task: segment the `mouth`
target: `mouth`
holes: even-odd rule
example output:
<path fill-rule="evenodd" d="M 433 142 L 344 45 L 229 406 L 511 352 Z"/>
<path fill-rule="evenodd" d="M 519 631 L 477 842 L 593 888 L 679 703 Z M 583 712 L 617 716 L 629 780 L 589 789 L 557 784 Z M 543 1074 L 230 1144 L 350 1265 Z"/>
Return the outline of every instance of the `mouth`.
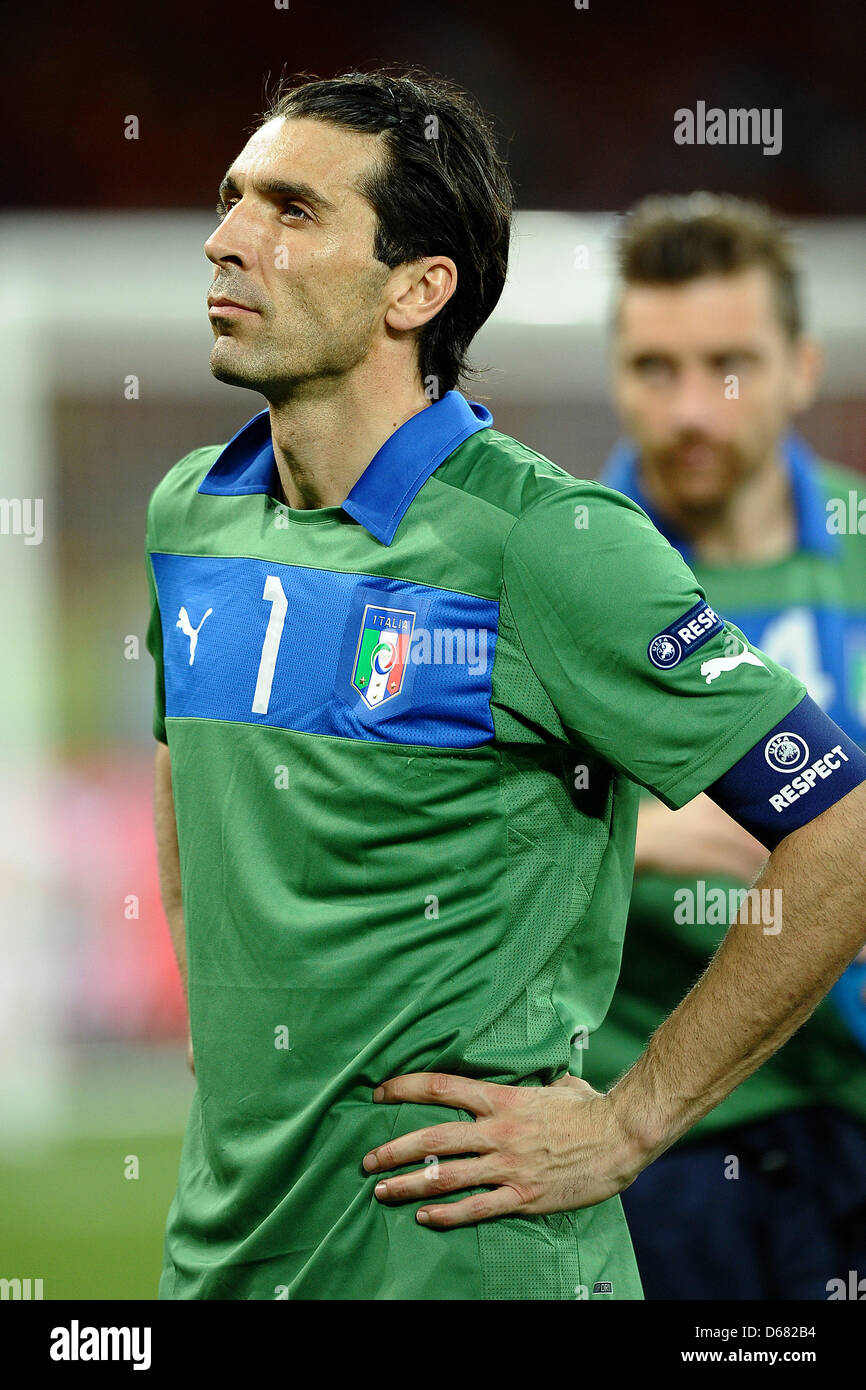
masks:
<path fill-rule="evenodd" d="M 672 451 L 673 459 L 676 465 L 697 473 L 716 470 L 720 465 L 722 461 L 718 450 L 710 445 L 703 444 L 681 445 Z"/>
<path fill-rule="evenodd" d="M 254 314 L 260 312 L 238 302 L 223 298 L 219 298 L 212 300 L 208 300 L 208 315 L 210 319 L 241 316 L 245 314 Z"/>

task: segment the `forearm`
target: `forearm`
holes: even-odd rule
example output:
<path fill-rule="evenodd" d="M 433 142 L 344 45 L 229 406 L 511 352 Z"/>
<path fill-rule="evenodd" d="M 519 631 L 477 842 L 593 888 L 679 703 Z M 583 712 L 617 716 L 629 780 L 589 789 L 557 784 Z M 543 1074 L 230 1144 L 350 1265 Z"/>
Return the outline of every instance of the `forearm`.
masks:
<path fill-rule="evenodd" d="M 660 804 L 643 797 L 640 802 L 637 820 L 634 855 L 634 872 L 636 876 L 640 874 L 658 868 L 658 857 L 656 852 L 657 830 Z M 672 818 L 672 812 L 667 814 Z"/>
<path fill-rule="evenodd" d="M 154 815 L 161 896 L 186 996 L 188 988 L 185 934 L 182 900 L 179 852 L 172 790 L 170 756 L 166 745 L 159 744 L 156 752 L 154 791 Z"/>
<path fill-rule="evenodd" d="M 780 843 L 754 886 L 757 890 L 781 891 L 781 930 L 765 932 L 761 923 L 738 920 L 731 926 L 704 975 L 650 1040 L 645 1052 L 609 1092 L 627 1138 L 645 1166 L 715 1106 L 780 1047 L 808 1017 L 866 940 L 866 783 Z"/>

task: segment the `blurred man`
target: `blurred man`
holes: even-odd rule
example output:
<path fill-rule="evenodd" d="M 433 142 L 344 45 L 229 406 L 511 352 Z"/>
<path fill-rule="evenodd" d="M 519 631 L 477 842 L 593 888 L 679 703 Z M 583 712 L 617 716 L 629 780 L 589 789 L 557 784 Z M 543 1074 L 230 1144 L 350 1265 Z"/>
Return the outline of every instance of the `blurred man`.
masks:
<path fill-rule="evenodd" d="M 616 449 L 601 480 L 636 500 L 685 557 L 715 609 L 726 614 L 750 642 L 798 674 L 814 698 L 862 747 L 866 742 L 866 537 L 847 527 L 849 493 L 864 494 L 863 476 L 817 459 L 803 439 L 789 432 L 791 418 L 813 401 L 820 365 L 818 346 L 803 333 L 791 246 L 766 209 L 734 198 L 695 197 L 647 199 L 630 217 L 620 247 L 622 281 L 613 329 L 614 396 L 631 441 Z M 829 1280 L 866 1268 L 866 1058 L 840 1012 L 845 980 L 794 1037 L 636 1181 L 623 1198 L 647 1298 L 827 1298 Z M 752 880 L 765 856 L 762 846 L 703 794 L 677 812 L 646 796 L 639 810 L 633 892 L 620 979 L 609 1014 L 587 1049 L 584 1073 L 595 1086 L 607 1086 L 638 1057 L 650 1035 L 696 977 L 727 928 L 729 890 Z"/>

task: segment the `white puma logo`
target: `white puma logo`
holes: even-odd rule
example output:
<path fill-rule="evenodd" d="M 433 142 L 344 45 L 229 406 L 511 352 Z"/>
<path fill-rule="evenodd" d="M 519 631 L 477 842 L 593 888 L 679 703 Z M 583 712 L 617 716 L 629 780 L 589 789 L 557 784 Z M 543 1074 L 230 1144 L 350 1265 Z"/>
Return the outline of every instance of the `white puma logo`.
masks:
<path fill-rule="evenodd" d="M 703 662 L 700 669 L 708 685 L 723 672 L 732 670 L 741 664 L 749 664 L 767 669 L 764 662 L 745 646 L 743 651 L 731 657 L 719 657 L 711 658 Z"/>
<path fill-rule="evenodd" d="M 190 640 L 190 649 L 189 666 L 193 664 L 199 632 L 206 618 L 212 614 L 213 610 L 209 606 L 197 628 L 193 628 L 186 608 L 181 606 L 176 626 L 181 629 Z"/>

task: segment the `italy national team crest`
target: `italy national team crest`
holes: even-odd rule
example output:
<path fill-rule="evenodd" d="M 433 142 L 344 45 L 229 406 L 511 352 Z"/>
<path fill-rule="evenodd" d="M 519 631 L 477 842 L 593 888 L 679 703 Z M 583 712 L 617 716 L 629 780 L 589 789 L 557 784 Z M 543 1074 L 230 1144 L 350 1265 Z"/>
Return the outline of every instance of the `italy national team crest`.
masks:
<path fill-rule="evenodd" d="M 393 609 L 376 605 L 366 605 L 361 623 L 352 675 L 351 684 L 371 710 L 399 694 L 402 689 L 416 614 L 412 611 Z"/>

